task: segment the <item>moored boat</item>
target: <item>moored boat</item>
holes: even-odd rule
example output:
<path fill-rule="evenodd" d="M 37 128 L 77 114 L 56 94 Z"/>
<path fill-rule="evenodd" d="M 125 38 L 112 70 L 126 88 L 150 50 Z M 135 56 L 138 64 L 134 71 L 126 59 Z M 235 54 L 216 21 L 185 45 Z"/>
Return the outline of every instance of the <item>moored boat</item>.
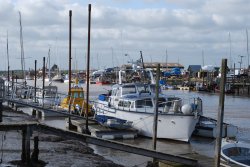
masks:
<path fill-rule="evenodd" d="M 221 154 L 222 158 L 225 160 L 228 165 L 233 164 L 235 164 L 244 167 L 249 167 L 250 165 L 250 144 L 248 143 L 238 142 L 236 141 L 224 140 L 222 141 Z"/>
<path fill-rule="evenodd" d="M 155 100 L 155 84 L 150 84 L 131 83 L 127 84 L 122 84 L 114 85 L 110 94 L 104 95 L 100 95 L 94 106 L 95 114 L 98 115 L 103 115 L 125 120 L 132 122 L 132 127 L 138 130 L 139 134 L 144 136 L 151 137 L 153 136 L 153 131 L 154 109 L 156 107 Z M 192 100 L 192 104 L 184 104 L 183 100 L 177 97 L 168 97 L 162 94 L 160 94 L 158 101 L 158 123 L 157 138 L 161 138 L 170 139 L 188 142 L 192 133 L 194 132 L 195 126 L 199 119 L 199 117 L 202 113 L 202 102 L 200 98 L 196 98 Z"/>
<path fill-rule="evenodd" d="M 53 83 L 54 82 L 59 82 L 63 83 L 64 82 L 63 77 L 59 74 L 58 74 L 56 75 L 52 78 Z"/>
<path fill-rule="evenodd" d="M 198 123 L 197 124 L 194 133 L 195 135 L 204 137 L 215 138 L 217 137 L 217 120 L 215 120 L 215 119 L 203 116 L 201 116 Z M 238 132 L 238 127 L 231 124 L 225 123 L 223 123 L 222 130 L 222 137 L 226 137 L 235 138 Z"/>
<path fill-rule="evenodd" d="M 71 106 L 70 109 L 72 112 L 73 110 L 73 113 L 81 115 L 84 115 L 85 109 L 87 106 L 87 102 L 85 100 L 84 96 L 84 92 L 83 88 L 76 85 L 75 84 L 72 88 L 71 86 L 71 91 L 70 95 L 64 98 L 63 99 L 61 102 L 60 107 L 66 110 L 68 110 L 69 109 L 69 105 Z M 90 116 L 91 114 L 91 107 L 92 107 L 89 103 L 88 108 L 89 106 L 88 113 Z"/>

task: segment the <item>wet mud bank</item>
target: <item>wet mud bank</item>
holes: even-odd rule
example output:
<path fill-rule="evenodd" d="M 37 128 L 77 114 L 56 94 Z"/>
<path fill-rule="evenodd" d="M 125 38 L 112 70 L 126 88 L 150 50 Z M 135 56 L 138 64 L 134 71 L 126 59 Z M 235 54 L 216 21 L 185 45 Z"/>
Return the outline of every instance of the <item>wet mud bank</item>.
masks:
<path fill-rule="evenodd" d="M 73 140 L 67 140 L 61 137 L 53 135 L 46 134 L 35 131 L 32 135 L 30 143 L 31 155 L 31 162 L 29 166 L 37 166 L 42 167 L 44 166 L 49 167 L 53 167 L 57 166 L 64 167 L 72 166 L 76 167 L 80 167 L 84 166 L 89 167 L 121 167 L 121 165 L 116 164 L 111 161 L 106 159 L 99 155 L 95 154 L 93 149 L 89 147 L 87 143 L 79 141 Z M 26 166 L 28 165 L 21 162 L 22 144 L 22 136 L 21 131 L 0 131 L 0 166 Z M 4 105 L 3 114 L 3 120 L 2 124 L 7 123 L 15 122 L 15 123 L 27 121 L 38 121 L 25 114 L 20 111 L 15 111 L 8 107 Z M 34 150 L 34 137 L 37 136 L 39 140 L 39 152 L 38 161 L 34 162 L 32 159 L 32 154 Z"/>

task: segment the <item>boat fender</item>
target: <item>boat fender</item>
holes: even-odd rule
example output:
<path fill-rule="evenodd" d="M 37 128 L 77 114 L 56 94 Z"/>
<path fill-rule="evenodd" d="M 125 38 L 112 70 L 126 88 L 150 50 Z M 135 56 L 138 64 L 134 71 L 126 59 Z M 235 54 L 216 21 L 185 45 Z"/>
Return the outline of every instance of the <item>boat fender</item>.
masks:
<path fill-rule="evenodd" d="M 184 104 L 181 108 L 181 110 L 183 114 L 188 115 L 192 113 L 192 106 L 189 104 Z"/>

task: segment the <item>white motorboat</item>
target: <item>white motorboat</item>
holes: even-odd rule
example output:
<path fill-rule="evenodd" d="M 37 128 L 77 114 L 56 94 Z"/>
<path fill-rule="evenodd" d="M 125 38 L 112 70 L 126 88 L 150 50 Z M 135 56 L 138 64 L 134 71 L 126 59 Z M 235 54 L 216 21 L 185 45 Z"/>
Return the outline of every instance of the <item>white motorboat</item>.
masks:
<path fill-rule="evenodd" d="M 221 154 L 222 158 L 224 159 L 226 164 L 228 165 L 232 164 L 236 164 L 243 167 L 250 167 L 250 144 L 248 143 L 239 142 L 235 141 L 224 140 L 222 141 Z"/>
<path fill-rule="evenodd" d="M 63 83 L 64 81 L 63 77 L 59 74 L 58 74 L 56 75 L 52 78 L 53 83 L 54 82 L 59 82 Z"/>
<path fill-rule="evenodd" d="M 131 83 L 129 84 L 118 84 L 113 86 L 111 91 L 107 94 L 101 94 L 96 102 L 94 106 L 95 114 L 98 115 L 104 115 L 124 120 L 131 121 L 133 128 L 137 129 L 139 134 L 144 136 L 151 137 L 153 136 L 153 132 L 154 112 L 156 106 L 155 101 L 155 84 L 143 84 Z M 158 123 L 157 138 L 161 138 L 170 139 L 188 142 L 190 137 L 193 132 L 201 114 L 202 114 L 202 102 L 200 98 L 188 99 L 191 104 L 184 104 L 184 100 L 177 97 L 168 97 L 165 95 L 160 93 L 158 101 Z"/>

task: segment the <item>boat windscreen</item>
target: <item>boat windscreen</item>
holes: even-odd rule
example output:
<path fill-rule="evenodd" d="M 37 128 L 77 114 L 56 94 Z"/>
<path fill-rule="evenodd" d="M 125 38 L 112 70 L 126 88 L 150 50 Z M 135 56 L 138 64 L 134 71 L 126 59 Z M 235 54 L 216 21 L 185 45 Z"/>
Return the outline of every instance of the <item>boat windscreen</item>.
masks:
<path fill-rule="evenodd" d="M 126 86 L 122 87 L 122 95 L 131 94 L 132 94 L 136 93 L 136 89 L 134 85 L 130 85 L 132 86 Z"/>
<path fill-rule="evenodd" d="M 137 86 L 138 92 L 141 93 L 150 93 L 149 87 L 146 85 L 139 85 L 141 86 Z"/>
<path fill-rule="evenodd" d="M 79 98 L 84 98 L 84 93 L 82 92 L 79 93 Z"/>
<path fill-rule="evenodd" d="M 78 98 L 79 94 L 78 96 L 78 92 L 74 92 L 73 95 L 74 98 Z"/>

